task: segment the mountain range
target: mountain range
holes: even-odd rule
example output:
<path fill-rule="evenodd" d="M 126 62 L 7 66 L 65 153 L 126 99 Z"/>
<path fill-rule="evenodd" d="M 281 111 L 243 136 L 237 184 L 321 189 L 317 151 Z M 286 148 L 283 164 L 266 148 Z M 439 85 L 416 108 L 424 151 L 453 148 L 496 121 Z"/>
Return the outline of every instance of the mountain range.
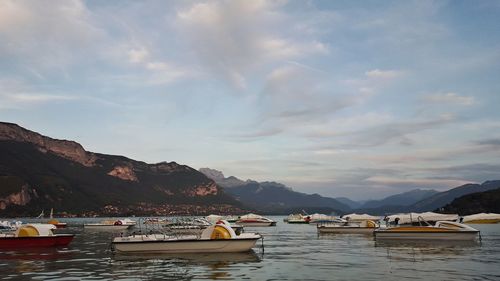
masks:
<path fill-rule="evenodd" d="M 500 188 L 500 181 L 488 181 L 481 184 L 467 184 L 441 192 L 434 190 L 429 190 L 417 189 L 389 196 L 380 200 L 371 200 L 363 202 L 358 202 L 344 197 L 332 198 L 321 196 L 317 194 L 308 194 L 297 192 L 282 184 L 274 182 L 259 182 L 251 180 L 244 181 L 232 176 L 226 178 L 223 173 L 213 169 L 203 168 L 199 171 L 216 181 L 221 186 L 225 188 L 227 192 L 246 205 L 256 209 L 275 214 L 308 209 L 314 212 L 319 212 L 319 208 L 323 208 L 323 211 L 331 211 L 341 214 L 349 212 L 366 213 L 377 215 L 384 215 L 392 213 L 405 212 L 417 212 L 434 211 L 441 208 L 455 199 L 465 195 Z"/>
<path fill-rule="evenodd" d="M 351 209 L 349 206 L 333 198 L 325 197 L 318 194 L 308 194 L 297 192 L 286 186 L 280 183 L 274 182 L 259 182 L 251 180 L 244 181 L 234 177 L 224 177 L 223 173 L 213 169 L 205 168 L 201 168 L 200 171 L 217 182 L 220 186 L 224 187 L 227 193 L 232 195 L 239 200 L 245 205 L 265 213 L 282 214 L 287 214 L 295 212 L 300 212 L 303 210 L 307 212 L 318 212 L 320 211 L 328 213 L 345 213 Z"/>
<path fill-rule="evenodd" d="M 23 128 L 15 124 L 0 122 L 0 216 L 31 216 L 45 209 L 52 208 L 73 214 L 96 215 L 104 214 L 110 215 L 130 213 L 162 215 L 176 213 L 180 208 L 183 214 L 201 214 L 209 212 L 234 213 L 252 210 L 265 213 L 284 214 L 300 211 L 330 213 L 364 212 L 381 215 L 397 212 L 445 210 L 460 210 L 467 213 L 467 200 L 474 200 L 473 207 L 478 210 L 494 209 L 495 200 L 497 193 L 488 191 L 500 188 L 500 181 L 488 181 L 481 184 L 467 184 L 442 192 L 418 189 L 377 200 L 357 202 L 344 197 L 334 198 L 298 192 L 282 184 L 270 181 L 260 182 L 249 180 L 244 181 L 232 176 L 226 178 L 222 172 L 207 168 L 196 170 L 188 166 L 170 162 L 149 164 L 122 156 L 108 155 L 86 151 L 81 145 L 73 141 L 53 139 Z"/>
<path fill-rule="evenodd" d="M 43 209 L 52 208 L 72 213 L 80 213 L 92 211 L 100 213 L 106 210 L 114 210 L 119 213 L 126 208 L 133 207 L 135 212 L 139 214 L 141 210 L 159 208 L 165 204 L 222 205 L 240 207 L 239 202 L 226 194 L 215 182 L 193 168 L 173 162 L 165 162 L 150 164 L 120 156 L 101 154 L 87 151 L 79 144 L 73 141 L 53 139 L 25 129 L 15 124 L 0 122 L 0 215 L 31 215 L 39 213 Z"/>

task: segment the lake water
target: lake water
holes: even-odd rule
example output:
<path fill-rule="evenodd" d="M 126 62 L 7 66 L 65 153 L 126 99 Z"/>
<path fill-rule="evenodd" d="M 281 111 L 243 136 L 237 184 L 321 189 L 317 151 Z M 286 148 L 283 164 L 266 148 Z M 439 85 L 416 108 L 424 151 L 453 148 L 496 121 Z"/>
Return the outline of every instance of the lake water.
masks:
<path fill-rule="evenodd" d="M 264 235 L 264 251 L 260 247 L 260 241 L 253 252 L 237 254 L 131 255 L 114 254 L 108 249 L 114 233 L 83 230 L 82 223 L 98 220 L 76 219 L 68 220 L 70 226 L 63 232 L 76 234 L 75 238 L 68 248 L 0 252 L 0 279 L 5 280 L 197 280 L 201 279 L 228 280 L 419 280 L 500 280 L 500 225 L 473 225 L 482 232 L 482 243 L 449 244 L 437 243 L 394 243 L 384 244 L 376 243 L 372 236 L 354 235 L 318 235 L 314 225 L 290 225 L 283 222 L 283 217 L 271 217 L 278 221 L 277 227 L 245 228 L 245 232 L 258 232 Z"/>

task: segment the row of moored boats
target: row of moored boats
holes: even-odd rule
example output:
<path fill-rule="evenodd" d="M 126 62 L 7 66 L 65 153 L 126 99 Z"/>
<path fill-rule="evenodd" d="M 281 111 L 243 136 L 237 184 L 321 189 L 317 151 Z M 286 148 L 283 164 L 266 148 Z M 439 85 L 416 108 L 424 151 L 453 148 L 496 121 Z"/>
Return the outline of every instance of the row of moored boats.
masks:
<path fill-rule="evenodd" d="M 256 227 L 275 226 L 277 222 L 254 213 L 239 217 L 227 217 L 212 215 L 202 218 L 158 219 L 159 218 L 140 219 L 139 222 L 129 219 L 107 220 L 97 223 L 84 224 L 84 229 L 95 230 L 115 230 L 121 233 L 112 240 L 113 249 L 121 253 L 190 253 L 213 252 L 242 252 L 249 251 L 262 236 L 257 233 L 247 233 L 243 231 L 245 227 Z M 500 223 L 500 214 L 478 214 L 466 217 L 428 212 L 426 213 L 415 213 L 399 214 L 383 217 L 373 216 L 365 214 L 351 214 L 338 217 L 315 214 L 311 215 L 290 215 L 285 221 L 291 224 L 298 223 L 316 224 L 318 233 L 350 234 L 373 234 L 376 240 L 447 240 L 451 241 L 466 240 L 474 240 L 480 237 L 478 230 L 466 224 L 483 223 Z M 67 246 L 72 240 L 75 234 L 59 234 L 55 230 L 67 226 L 53 219 L 50 223 L 39 223 L 23 224 L 19 222 L 0 222 L 0 249 L 13 249 L 31 247 L 48 247 Z"/>

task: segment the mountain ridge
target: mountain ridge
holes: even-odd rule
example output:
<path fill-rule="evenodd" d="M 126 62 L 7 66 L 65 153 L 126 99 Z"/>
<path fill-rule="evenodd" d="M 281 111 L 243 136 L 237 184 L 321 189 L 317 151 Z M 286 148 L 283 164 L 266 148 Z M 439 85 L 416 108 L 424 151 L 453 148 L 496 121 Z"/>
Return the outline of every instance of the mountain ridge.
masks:
<path fill-rule="evenodd" d="M 164 206 L 168 205 L 183 204 L 192 205 L 194 211 L 197 205 L 218 204 L 238 209 L 241 204 L 223 191 L 215 182 L 193 168 L 173 162 L 164 162 L 149 164 L 122 156 L 88 152 L 77 142 L 50 138 L 11 123 L 0 122 L 0 215 L 33 215 L 44 209 L 53 208 L 62 212 L 75 213 L 94 212 L 98 214 L 108 210 L 114 210 L 118 213 L 128 212 L 131 207 L 138 214 L 152 212 L 167 212 Z"/>
<path fill-rule="evenodd" d="M 208 168 L 203 168 L 199 170 L 205 172 L 207 176 L 213 175 L 217 175 L 214 180 L 220 185 L 225 187 L 226 192 L 234 196 L 244 204 L 253 208 L 258 209 L 266 213 L 276 213 L 287 214 L 291 212 L 300 212 L 306 209 L 315 211 L 321 209 L 324 211 L 339 213 L 350 211 L 351 209 L 348 205 L 344 204 L 333 198 L 325 197 L 318 194 L 308 194 L 295 191 L 283 184 L 271 181 L 258 182 L 251 180 L 243 181 L 235 177 L 224 177 L 222 172 Z"/>

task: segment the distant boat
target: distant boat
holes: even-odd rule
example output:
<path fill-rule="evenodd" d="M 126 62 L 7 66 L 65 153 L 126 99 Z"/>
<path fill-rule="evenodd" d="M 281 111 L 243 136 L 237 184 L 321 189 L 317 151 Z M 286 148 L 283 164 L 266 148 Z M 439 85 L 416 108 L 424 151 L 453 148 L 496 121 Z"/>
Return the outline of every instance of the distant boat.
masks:
<path fill-rule="evenodd" d="M 268 218 L 255 214 L 250 213 L 250 214 L 245 215 L 240 217 L 238 221 L 236 223 L 239 225 L 251 227 L 271 226 L 275 226 L 276 225 L 276 221 L 274 221 Z"/>
<path fill-rule="evenodd" d="M 351 221 L 341 219 L 336 223 L 318 224 L 317 227 L 318 233 L 325 233 L 348 234 L 372 234 L 379 225 L 375 222 L 371 220 L 360 221 L 350 222 Z"/>
<path fill-rule="evenodd" d="M 287 219 L 286 222 L 290 224 L 309 224 L 311 217 L 307 215 L 297 214 L 290 214 Z"/>
<path fill-rule="evenodd" d="M 99 223 L 92 223 L 84 224 L 84 229 L 95 230 L 102 230 L 107 231 L 111 230 L 112 231 L 125 230 L 135 226 L 136 222 L 128 219 L 123 219 L 125 220 L 106 220 L 102 221 Z"/>
<path fill-rule="evenodd" d="M 381 216 L 375 216 L 367 214 L 363 214 L 351 213 L 352 214 L 347 214 L 342 216 L 341 218 L 349 221 L 350 222 L 360 222 L 369 220 L 377 222 L 378 221 L 381 219 Z"/>
<path fill-rule="evenodd" d="M 495 224 L 500 222 L 500 214 L 492 213 L 480 213 L 472 215 L 464 216 L 462 222 L 468 224 Z"/>
<path fill-rule="evenodd" d="M 318 213 L 310 215 L 310 219 L 309 223 L 312 224 L 318 224 L 333 223 L 338 221 L 338 218 L 334 216 L 324 215 L 326 214 L 319 214 Z"/>

